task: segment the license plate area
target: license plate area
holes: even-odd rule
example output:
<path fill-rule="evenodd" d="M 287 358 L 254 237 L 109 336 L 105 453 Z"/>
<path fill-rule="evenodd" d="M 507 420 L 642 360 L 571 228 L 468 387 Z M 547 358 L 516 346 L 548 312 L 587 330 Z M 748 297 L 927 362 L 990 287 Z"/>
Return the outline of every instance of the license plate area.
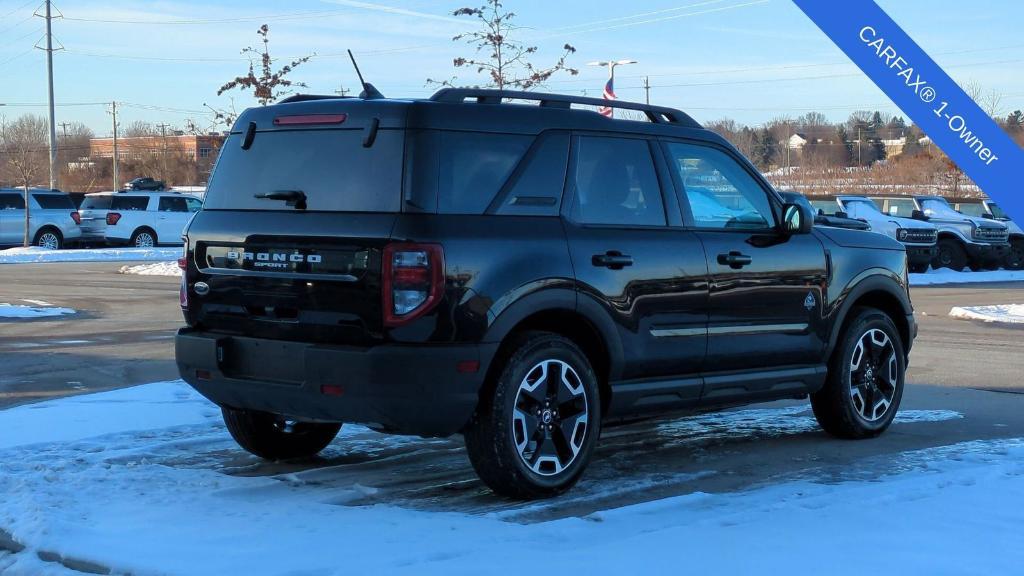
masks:
<path fill-rule="evenodd" d="M 223 373 L 230 378 L 277 382 L 296 385 L 304 383 L 306 377 L 305 362 L 305 353 L 307 346 L 303 344 L 279 341 L 252 339 L 235 337 L 226 340 L 223 344 L 223 355 L 221 366 Z"/>

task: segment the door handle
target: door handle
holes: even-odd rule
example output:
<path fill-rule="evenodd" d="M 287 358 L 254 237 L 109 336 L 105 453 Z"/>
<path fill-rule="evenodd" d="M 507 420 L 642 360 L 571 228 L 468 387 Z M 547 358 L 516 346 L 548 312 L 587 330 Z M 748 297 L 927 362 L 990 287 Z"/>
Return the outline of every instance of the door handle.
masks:
<path fill-rule="evenodd" d="M 592 265 L 599 267 L 606 267 L 613 270 L 618 270 L 633 264 L 633 259 L 630 255 L 625 255 L 617 251 L 609 251 L 604 254 L 600 254 L 592 256 Z"/>
<path fill-rule="evenodd" d="M 752 258 L 737 251 L 731 251 L 726 254 L 719 254 L 717 258 L 719 265 L 726 265 L 734 269 L 739 269 L 752 263 Z"/>

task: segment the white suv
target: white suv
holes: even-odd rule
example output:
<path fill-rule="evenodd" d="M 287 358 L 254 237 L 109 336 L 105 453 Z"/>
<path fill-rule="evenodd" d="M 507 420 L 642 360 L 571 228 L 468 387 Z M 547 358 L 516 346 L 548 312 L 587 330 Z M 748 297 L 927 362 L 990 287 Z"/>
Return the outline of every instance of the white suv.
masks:
<path fill-rule="evenodd" d="M 150 247 L 162 244 L 180 244 L 183 231 L 193 214 L 201 209 L 203 202 L 192 196 L 174 192 L 104 192 L 87 195 L 81 207 L 82 228 L 86 238 L 94 240 L 102 239 L 107 244 L 122 245 L 126 244 L 138 247 Z"/>
<path fill-rule="evenodd" d="M 29 238 L 33 245 L 54 249 L 58 249 L 78 241 L 80 234 L 78 215 L 74 203 L 68 194 L 56 190 L 40 189 L 29 189 Z M 14 246 L 23 244 L 25 225 L 25 195 L 23 189 L 0 188 L 0 246 Z"/>

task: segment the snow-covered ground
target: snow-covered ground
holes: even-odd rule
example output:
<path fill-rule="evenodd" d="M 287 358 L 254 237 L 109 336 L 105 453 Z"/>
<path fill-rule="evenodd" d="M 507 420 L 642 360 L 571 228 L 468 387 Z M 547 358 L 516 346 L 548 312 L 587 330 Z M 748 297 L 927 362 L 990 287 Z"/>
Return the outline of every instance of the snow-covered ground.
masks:
<path fill-rule="evenodd" d="M 1024 305 L 1016 304 L 1001 305 L 973 306 L 953 307 L 949 314 L 951 317 L 971 320 L 978 320 L 991 323 L 1001 323 L 1024 324 Z"/>
<path fill-rule="evenodd" d="M 182 271 L 175 260 L 168 262 L 158 262 L 146 264 L 122 266 L 119 271 L 122 274 L 138 275 L 161 276 L 180 276 Z"/>
<path fill-rule="evenodd" d="M 1012 282 L 1019 282 L 1024 281 L 1024 271 L 1015 271 L 1003 270 L 971 272 L 972 271 L 957 272 L 947 269 L 930 269 L 927 273 L 909 274 L 910 284 L 914 286 L 971 283 Z"/>
<path fill-rule="evenodd" d="M 59 262 L 114 261 L 165 261 L 178 258 L 183 250 L 179 247 L 157 248 L 112 248 L 52 250 L 40 247 L 0 249 L 0 264 Z"/>
<path fill-rule="evenodd" d="M 43 301 L 26 299 L 24 301 L 29 305 L 4 303 L 0 303 L 0 318 L 31 319 L 75 314 L 75 310 L 70 308 L 56 307 L 51 304 Z"/>
<path fill-rule="evenodd" d="M 1024 440 L 981 441 L 905 453 L 901 473 L 843 482 L 834 477 L 780 482 L 733 493 L 715 494 L 700 492 L 546 522 L 519 524 L 498 512 L 427 511 L 392 502 L 362 505 L 366 497 L 384 489 L 373 481 L 339 483 L 330 461 L 311 470 L 260 475 L 224 430 L 218 410 L 178 380 L 18 407 L 0 413 L 0 527 L 27 548 L 18 554 L 0 553 L 0 574 L 64 573 L 59 565 L 39 559 L 57 557 L 109 567 L 117 574 L 494 574 L 537 571 L 594 574 L 680 573 L 821 574 L 860 574 L 878 572 L 934 574 L 1005 574 L 1020 571 L 1024 556 Z M 384 453 L 397 448 L 421 453 L 444 441 L 383 436 L 358 426 L 347 426 L 329 450 L 366 464 L 365 477 L 400 481 L 405 474 L 438 473 L 432 468 L 404 471 Z M 792 408 L 736 411 L 667 422 L 665 433 L 684 439 L 697 428 L 715 434 L 798 433 L 812 421 Z M 907 411 L 900 425 L 960 417 L 943 411 Z M 553 505 L 508 503 L 492 497 L 502 507 Z M 442 493 L 437 509 L 446 510 Z"/>

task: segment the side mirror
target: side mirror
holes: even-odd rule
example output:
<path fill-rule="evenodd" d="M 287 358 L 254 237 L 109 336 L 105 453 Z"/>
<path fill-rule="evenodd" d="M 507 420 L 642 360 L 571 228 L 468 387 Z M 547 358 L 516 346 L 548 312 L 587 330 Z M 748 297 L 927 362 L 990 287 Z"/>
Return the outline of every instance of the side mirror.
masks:
<path fill-rule="evenodd" d="M 843 211 L 837 211 L 835 214 L 836 217 L 843 218 L 849 218 L 849 214 L 847 212 Z"/>
<path fill-rule="evenodd" d="M 993 220 L 995 219 L 994 215 L 990 213 L 985 212 L 981 214 L 981 217 L 986 219 Z"/>
<path fill-rule="evenodd" d="M 811 212 L 805 207 L 798 204 L 792 204 L 788 203 L 783 206 L 783 229 L 788 235 L 809 234 L 813 226 L 814 218 Z"/>
<path fill-rule="evenodd" d="M 912 210 L 911 218 L 916 220 L 920 220 L 925 221 L 929 219 L 926 213 L 920 210 Z"/>

